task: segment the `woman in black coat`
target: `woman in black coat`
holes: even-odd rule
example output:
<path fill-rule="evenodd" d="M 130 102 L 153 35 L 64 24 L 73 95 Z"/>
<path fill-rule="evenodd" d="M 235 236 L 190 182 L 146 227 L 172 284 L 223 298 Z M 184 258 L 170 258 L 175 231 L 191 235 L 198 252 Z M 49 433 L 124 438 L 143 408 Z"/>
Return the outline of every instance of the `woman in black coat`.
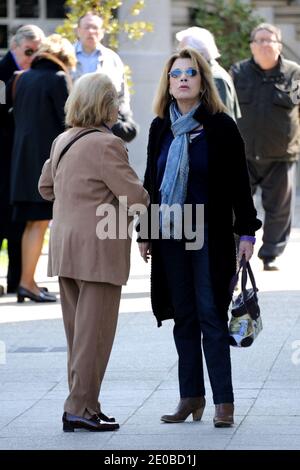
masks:
<path fill-rule="evenodd" d="M 15 122 L 15 135 L 12 155 L 11 186 L 11 198 L 14 208 L 13 218 L 18 221 L 26 221 L 26 226 L 22 240 L 22 271 L 20 283 L 18 290 L 18 302 L 23 302 L 26 297 L 37 302 L 55 301 L 56 297 L 37 285 L 34 279 L 35 270 L 41 251 L 45 232 L 52 217 L 52 204 L 43 200 L 38 191 L 38 182 L 44 162 L 49 156 L 52 142 L 64 129 L 64 106 L 69 93 L 71 81 L 69 69 L 75 65 L 76 61 L 71 43 L 59 35 L 55 34 L 48 37 L 42 45 L 31 64 L 31 69 L 17 76 L 11 87 L 11 93 L 13 97 L 13 110 Z"/>
<path fill-rule="evenodd" d="M 140 252 L 145 261 L 152 255 L 151 286 L 152 307 L 159 326 L 162 320 L 174 318 L 174 337 L 179 359 L 179 374 L 180 400 L 176 413 L 162 416 L 162 421 L 171 423 L 182 422 L 192 413 L 194 420 L 200 420 L 205 406 L 205 396 L 201 344 L 204 352 L 215 404 L 214 426 L 218 427 L 231 426 L 233 422 L 234 399 L 232 385 L 227 312 L 230 301 L 229 286 L 237 265 L 234 233 L 239 236 L 238 260 L 244 255 L 247 261 L 252 257 L 255 231 L 262 225 L 257 218 L 251 195 L 243 143 L 235 122 L 224 112 L 225 108 L 218 96 L 209 67 L 203 58 L 191 47 L 172 55 L 164 68 L 154 105 L 157 116 L 152 122 L 149 135 L 148 156 L 144 185 L 151 197 L 152 209 L 148 218 L 148 227 L 155 227 L 153 205 L 160 206 L 159 237 L 144 234 L 141 220 L 139 244 Z M 183 231 L 180 216 L 170 217 L 165 208 L 175 204 L 180 207 L 185 225 Z M 186 226 L 194 232 L 196 245 L 186 242 L 192 237 L 186 231 Z M 187 214 L 190 206 L 193 214 Z"/>

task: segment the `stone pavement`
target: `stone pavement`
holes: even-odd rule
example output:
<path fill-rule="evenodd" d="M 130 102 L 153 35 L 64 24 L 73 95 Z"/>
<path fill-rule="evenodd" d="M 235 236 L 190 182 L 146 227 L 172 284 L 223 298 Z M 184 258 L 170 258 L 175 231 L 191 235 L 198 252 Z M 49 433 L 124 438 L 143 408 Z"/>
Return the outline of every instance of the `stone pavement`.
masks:
<path fill-rule="evenodd" d="M 166 322 L 158 329 L 151 310 L 149 296 L 149 267 L 141 260 L 133 242 L 131 277 L 123 291 L 118 328 L 111 358 L 104 382 L 101 396 L 104 412 L 116 415 L 121 426 L 119 431 L 112 433 L 62 432 L 61 418 L 64 399 L 67 393 L 66 370 L 66 346 L 59 304 L 17 304 L 13 295 L 0 297 L 0 378 L 0 449 L 99 449 L 112 450 L 163 449 L 168 450 L 229 449 L 300 449 L 300 295 L 299 266 L 300 244 L 300 195 L 298 195 L 297 217 L 288 247 L 280 260 L 281 271 L 277 272 L 263 272 L 259 261 L 255 256 L 252 263 L 258 286 L 264 329 L 254 345 L 248 349 L 232 349 L 233 374 L 235 394 L 235 427 L 228 429 L 215 429 L 212 424 L 214 410 L 209 384 L 207 380 L 207 405 L 201 422 L 188 421 L 182 424 L 165 424 L 160 422 L 161 415 L 174 409 L 178 402 L 177 361 L 172 338 L 172 321 Z M 38 269 L 38 281 L 58 294 L 57 280 L 46 278 L 46 253 L 41 257 Z"/>

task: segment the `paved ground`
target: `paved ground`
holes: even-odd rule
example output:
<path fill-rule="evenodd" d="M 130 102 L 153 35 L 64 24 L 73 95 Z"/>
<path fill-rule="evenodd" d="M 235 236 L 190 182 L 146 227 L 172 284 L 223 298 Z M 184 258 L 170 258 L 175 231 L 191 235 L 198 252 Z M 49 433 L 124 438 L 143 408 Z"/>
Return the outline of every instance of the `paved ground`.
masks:
<path fill-rule="evenodd" d="M 59 304 L 40 305 L 29 302 L 18 305 L 13 296 L 0 297 L 0 346 L 4 349 L 0 358 L 0 449 L 104 449 L 108 450 L 159 449 L 300 449 L 300 295 L 299 266 L 300 244 L 300 197 L 298 196 L 297 217 L 289 245 L 280 261 L 281 270 L 277 272 L 263 272 L 257 258 L 252 261 L 260 291 L 259 295 L 264 325 L 264 329 L 254 346 L 244 350 L 232 348 L 232 354 L 236 412 L 236 425 L 230 429 L 214 429 L 212 422 L 214 409 L 209 386 L 207 381 L 207 406 L 201 422 L 188 422 L 172 425 L 160 423 L 160 415 L 175 409 L 178 399 L 176 354 L 172 339 L 172 322 L 167 322 L 158 330 L 151 312 L 149 297 L 149 267 L 142 262 L 134 245 L 130 280 L 123 292 L 117 334 L 101 397 L 105 412 L 115 414 L 121 425 L 120 431 L 113 433 L 62 433 L 61 418 L 63 403 L 66 396 L 66 347 Z M 58 294 L 57 281 L 45 277 L 46 257 L 44 253 L 39 263 L 38 280 Z"/>

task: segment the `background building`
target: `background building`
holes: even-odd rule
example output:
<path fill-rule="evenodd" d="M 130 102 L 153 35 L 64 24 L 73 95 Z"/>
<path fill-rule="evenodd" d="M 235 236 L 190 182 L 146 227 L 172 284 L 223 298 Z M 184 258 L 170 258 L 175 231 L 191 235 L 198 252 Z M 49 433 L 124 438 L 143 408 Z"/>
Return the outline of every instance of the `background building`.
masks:
<path fill-rule="evenodd" d="M 164 62 L 175 46 L 174 41 L 175 32 L 191 25 L 192 14 L 197 2 L 193 0 L 146 0 L 144 9 L 138 18 L 154 23 L 154 32 L 146 34 L 144 38 L 136 42 L 121 37 L 119 52 L 124 62 L 131 67 L 134 89 L 134 93 L 131 99 L 135 118 L 140 125 L 140 132 L 137 138 L 129 145 L 130 160 L 138 173 L 142 178 L 145 166 L 147 135 L 150 122 L 152 118 L 151 106 L 153 97 Z M 38 24 L 47 34 L 51 34 L 59 23 L 61 23 L 65 13 L 63 0 L 0 0 L 0 54 L 3 55 L 8 47 L 9 39 L 17 27 L 26 23 Z M 300 63 L 300 0 L 242 0 L 252 4 L 266 21 L 276 24 L 281 27 L 283 34 L 285 56 Z M 121 20 L 125 19 L 131 5 L 135 4 L 135 0 L 125 0 L 119 11 L 119 16 Z"/>

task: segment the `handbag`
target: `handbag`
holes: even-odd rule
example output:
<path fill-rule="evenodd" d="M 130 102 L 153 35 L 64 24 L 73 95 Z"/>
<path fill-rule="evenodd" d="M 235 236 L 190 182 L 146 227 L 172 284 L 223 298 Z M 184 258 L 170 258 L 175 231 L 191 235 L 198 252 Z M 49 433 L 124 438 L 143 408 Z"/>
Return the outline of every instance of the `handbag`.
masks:
<path fill-rule="evenodd" d="M 230 345 L 237 347 L 249 347 L 254 341 L 263 328 L 257 294 L 258 289 L 257 289 L 254 276 L 249 261 L 248 263 L 243 255 L 240 264 L 239 269 L 235 276 L 232 278 L 230 289 L 232 294 L 239 278 L 240 271 L 242 268 L 241 285 L 241 291 L 239 295 L 232 299 L 231 316 L 229 327 Z M 253 288 L 246 289 L 248 274 Z"/>

